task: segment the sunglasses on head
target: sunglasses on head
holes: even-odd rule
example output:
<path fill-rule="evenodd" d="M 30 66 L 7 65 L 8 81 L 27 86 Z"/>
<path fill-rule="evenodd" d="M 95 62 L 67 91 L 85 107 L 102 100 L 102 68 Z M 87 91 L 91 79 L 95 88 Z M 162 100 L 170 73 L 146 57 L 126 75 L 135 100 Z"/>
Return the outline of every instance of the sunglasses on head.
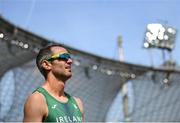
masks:
<path fill-rule="evenodd" d="M 70 54 L 68 53 L 62 53 L 53 55 L 48 59 L 46 60 L 51 61 L 57 59 L 62 60 L 66 60 L 66 61 L 71 58 Z"/>

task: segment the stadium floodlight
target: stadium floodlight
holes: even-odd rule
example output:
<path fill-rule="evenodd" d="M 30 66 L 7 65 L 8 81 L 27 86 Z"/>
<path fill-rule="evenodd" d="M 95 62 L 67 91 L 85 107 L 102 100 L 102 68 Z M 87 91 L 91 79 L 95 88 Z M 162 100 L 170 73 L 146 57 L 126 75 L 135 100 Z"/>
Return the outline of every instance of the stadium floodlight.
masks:
<path fill-rule="evenodd" d="M 2 33 L 0 33 L 0 39 L 3 39 L 4 38 L 4 34 Z"/>
<path fill-rule="evenodd" d="M 177 31 L 175 30 L 177 29 L 168 26 L 156 23 L 151 23 L 153 24 L 148 24 L 147 27 L 145 35 L 144 43 L 144 47 L 147 48 L 157 48 L 166 49 L 170 51 L 174 48 L 175 39 Z"/>

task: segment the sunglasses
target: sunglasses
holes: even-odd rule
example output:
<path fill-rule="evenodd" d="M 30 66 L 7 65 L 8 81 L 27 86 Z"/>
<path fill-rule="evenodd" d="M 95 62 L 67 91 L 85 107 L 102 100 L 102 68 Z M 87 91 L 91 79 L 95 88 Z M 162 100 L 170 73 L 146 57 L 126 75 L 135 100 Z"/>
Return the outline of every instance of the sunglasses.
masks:
<path fill-rule="evenodd" d="M 49 61 L 56 60 L 56 59 L 68 61 L 66 60 L 71 59 L 71 57 L 69 53 L 59 53 L 61 54 L 56 54 L 51 56 L 51 57 L 47 59 Z"/>

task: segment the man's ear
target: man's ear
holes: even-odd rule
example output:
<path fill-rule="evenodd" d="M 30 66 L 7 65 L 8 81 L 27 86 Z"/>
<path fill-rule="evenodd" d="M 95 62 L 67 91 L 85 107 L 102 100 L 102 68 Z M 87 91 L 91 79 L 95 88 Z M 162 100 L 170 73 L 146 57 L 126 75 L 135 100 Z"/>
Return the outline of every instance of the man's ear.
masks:
<path fill-rule="evenodd" d="M 46 60 L 43 60 L 42 63 L 42 67 L 46 70 L 51 70 L 51 65 L 52 67 L 51 63 Z"/>

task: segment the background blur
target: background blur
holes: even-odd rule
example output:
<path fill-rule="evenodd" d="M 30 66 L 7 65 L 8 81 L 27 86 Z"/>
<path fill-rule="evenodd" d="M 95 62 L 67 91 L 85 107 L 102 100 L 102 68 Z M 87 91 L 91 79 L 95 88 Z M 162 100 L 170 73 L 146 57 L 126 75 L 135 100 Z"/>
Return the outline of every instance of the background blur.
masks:
<path fill-rule="evenodd" d="M 48 39 L 58 42 L 63 43 L 69 46 L 101 56 L 113 59 L 117 59 L 118 55 L 117 36 L 122 36 L 124 52 L 125 52 L 125 61 L 133 63 L 140 64 L 151 65 L 151 60 L 149 56 L 149 51 L 143 48 L 143 42 L 145 35 L 146 28 L 147 24 L 152 23 L 157 23 L 166 24 L 175 28 L 179 31 L 180 23 L 180 16 L 178 12 L 179 10 L 180 0 L 112 0 L 24 0 L 0 0 L 0 12 L 4 17 L 12 22 L 16 25 L 35 33 Z M 162 60 L 162 53 L 160 50 L 152 49 L 152 52 L 154 65 L 161 65 L 163 61 Z M 172 53 L 174 59 L 179 63 L 180 61 L 180 57 L 179 50 L 178 46 L 180 46 L 179 36 L 177 34 L 176 41 L 176 45 Z"/>
<path fill-rule="evenodd" d="M 176 121 L 180 121 L 178 112 L 180 108 L 179 94 L 179 77 L 180 71 L 178 66 L 180 61 L 179 53 L 179 47 L 180 43 L 178 33 L 180 25 L 180 15 L 178 14 L 180 2 L 179 0 L 145 0 L 86 0 L 88 1 L 80 0 L 73 1 L 57 0 L 29 0 L 25 1 L 21 0 L 0 0 L 0 59 L 0 122 L 15 121 L 21 121 L 23 116 L 23 107 L 26 97 L 35 89 L 42 84 L 43 78 L 40 74 L 35 65 L 35 58 L 40 48 L 52 43 L 64 44 L 72 53 L 74 60 L 73 69 L 74 75 L 67 85 L 66 90 L 70 93 L 81 98 L 85 104 L 85 121 L 110 121 L 123 122 L 127 121 L 144 122 L 157 121 L 161 122 Z M 147 29 L 147 25 L 152 23 L 158 23 L 176 30 L 177 31 L 173 41 L 174 47 L 170 50 L 155 48 L 143 48 Z M 166 42 L 170 41 L 169 37 Z"/>

